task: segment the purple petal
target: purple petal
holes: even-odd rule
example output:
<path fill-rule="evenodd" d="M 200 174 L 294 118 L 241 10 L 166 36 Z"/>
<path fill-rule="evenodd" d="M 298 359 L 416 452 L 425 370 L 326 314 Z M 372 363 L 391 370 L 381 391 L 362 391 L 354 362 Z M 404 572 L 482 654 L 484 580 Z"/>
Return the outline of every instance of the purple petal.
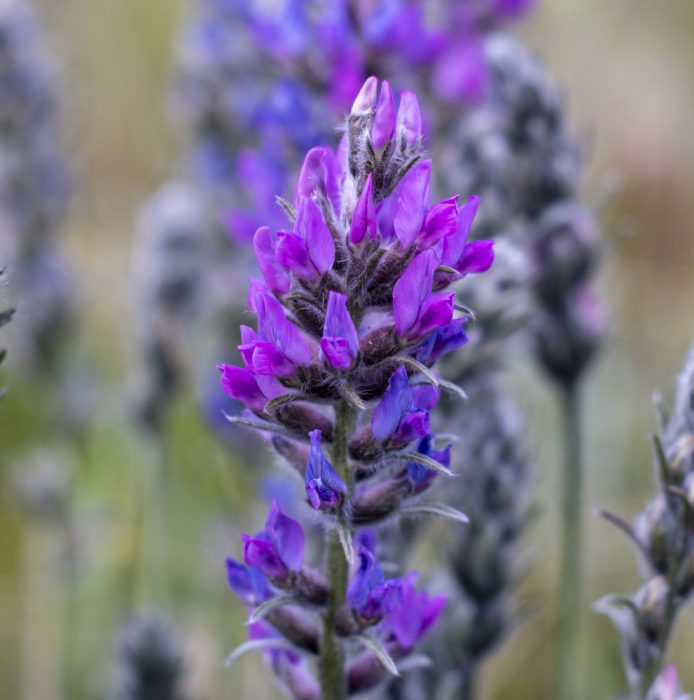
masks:
<path fill-rule="evenodd" d="M 494 241 L 488 240 L 481 240 L 468 243 L 465 247 L 462 255 L 455 266 L 461 275 L 484 272 L 492 266 L 494 259 Z"/>
<path fill-rule="evenodd" d="M 305 243 L 309 258 L 318 276 L 324 275 L 333 265 L 335 258 L 335 242 L 317 204 L 310 197 L 300 197 L 296 223 L 296 231 L 301 237 Z"/>
<path fill-rule="evenodd" d="M 230 365 L 221 365 L 217 368 L 222 372 L 221 381 L 222 388 L 227 395 L 242 402 L 251 409 L 258 410 L 262 410 L 267 402 L 266 397 L 260 388 L 252 372 L 246 369 Z"/>
<path fill-rule="evenodd" d="M 418 347 L 416 355 L 417 360 L 426 364 L 430 365 L 446 354 L 464 345 L 468 342 L 468 338 L 464 330 L 464 326 L 467 320 L 464 318 L 455 319 L 450 323 L 431 332 Z"/>
<path fill-rule="evenodd" d="M 371 240 L 376 240 L 378 233 L 378 225 L 373 195 L 373 185 L 372 174 L 370 173 L 367 178 L 366 182 L 357 202 L 353 216 L 350 231 L 350 239 L 355 246 L 360 243 L 368 232 Z"/>
<path fill-rule="evenodd" d="M 258 318 L 258 330 L 259 338 L 275 345 L 286 357 L 299 366 L 307 366 L 312 360 L 311 349 L 299 330 L 285 315 L 284 309 L 277 299 L 269 294 L 265 293 L 259 295 L 256 299 L 256 303 Z"/>
<path fill-rule="evenodd" d="M 372 430 L 376 438 L 382 442 L 386 440 L 396 432 L 402 420 L 412 408 L 412 392 L 405 367 L 399 367 L 390 377 L 387 388 L 375 409 L 372 418 Z"/>
<path fill-rule="evenodd" d="M 480 202 L 480 198 L 476 196 L 471 196 L 458 210 L 458 219 L 457 228 L 454 234 L 447 237 L 443 240 L 443 251 L 441 259 L 441 263 L 448 266 L 455 267 L 463 254 L 467 241 L 470 230 L 476 216 Z"/>
<path fill-rule="evenodd" d="M 403 179 L 400 185 L 394 216 L 393 225 L 395 233 L 403 248 L 407 248 L 416 240 L 422 229 L 429 200 L 431 169 L 431 160 L 424 160 L 414 166 Z"/>
<path fill-rule="evenodd" d="M 347 599 L 350 606 L 359 613 L 361 613 L 369 600 L 370 596 L 375 589 L 382 586 L 384 582 L 384 576 L 380 564 L 374 555 L 369 549 L 362 547 L 359 551 L 359 564 L 349 589 Z"/>
<path fill-rule="evenodd" d="M 299 234 L 280 231 L 277 235 L 278 239 L 277 250 L 277 258 L 281 265 L 292 272 L 298 277 L 307 281 L 314 282 L 318 280 L 319 275 L 310 258 L 308 248 L 303 238 Z"/>
<path fill-rule="evenodd" d="M 392 436 L 393 442 L 400 445 L 405 445 L 413 441 L 426 435 L 430 432 L 430 422 L 428 412 L 420 409 L 416 409 L 408 412 L 402 419 L 397 429 Z"/>
<path fill-rule="evenodd" d="M 250 311 L 257 314 L 256 298 L 263 293 L 271 293 L 272 291 L 265 282 L 266 281 L 256 278 L 251 278 L 249 284 L 249 289 L 247 297 L 247 305 Z"/>
<path fill-rule="evenodd" d="M 227 578 L 230 587 L 241 599 L 245 604 L 253 607 L 266 600 L 270 599 L 273 595 L 266 577 L 260 569 L 254 567 L 250 568 L 238 562 L 231 558 L 226 558 Z"/>
<path fill-rule="evenodd" d="M 337 370 L 345 370 L 351 367 L 354 359 L 351 352 L 347 341 L 342 338 L 331 338 L 323 337 L 320 341 L 320 346 L 321 350 L 331 367 Z"/>
<path fill-rule="evenodd" d="M 347 486 L 324 456 L 321 445 L 321 430 L 315 430 L 309 433 L 310 441 L 310 449 L 306 469 L 305 481 L 307 498 L 315 509 L 333 510 L 341 501 L 343 496 L 347 493 Z"/>
<path fill-rule="evenodd" d="M 378 80 L 375 76 L 371 76 L 365 81 L 353 103 L 351 113 L 354 114 L 365 113 L 375 108 L 378 90 Z"/>
<path fill-rule="evenodd" d="M 345 339 L 353 358 L 358 354 L 359 346 L 359 340 L 356 328 L 347 307 L 347 303 L 348 299 L 346 295 L 330 290 L 327 307 L 323 333 L 324 337 L 333 337 Z"/>
<path fill-rule="evenodd" d="M 416 493 L 420 493 L 428 487 L 437 475 L 437 472 L 418 463 L 414 462 L 407 462 L 407 475 L 412 487 Z M 451 454 L 451 447 L 449 446 L 443 450 L 433 450 L 435 437 L 432 435 L 425 435 L 420 441 L 417 448 L 418 452 L 434 459 L 446 468 L 450 468 Z"/>
<path fill-rule="evenodd" d="M 437 203 L 429 209 L 425 218 L 422 232 L 419 242 L 420 249 L 425 249 L 433 246 L 440 240 L 444 239 L 456 233 L 458 222 L 458 208 L 456 204 L 458 197 L 457 195 Z"/>
<path fill-rule="evenodd" d="M 393 311 L 396 330 L 402 336 L 407 336 L 417 322 L 420 313 L 420 309 L 431 294 L 434 272 L 437 266 L 437 261 L 434 252 L 430 250 L 421 253 L 414 258 L 395 285 L 393 291 Z"/>
<path fill-rule="evenodd" d="M 304 160 L 297 182 L 297 187 L 295 199 L 295 203 L 299 203 L 303 197 L 311 198 L 314 192 L 319 191 L 327 195 L 332 202 L 337 188 L 335 156 L 329 148 L 316 147 L 309 150 Z"/>
<path fill-rule="evenodd" d="M 250 567 L 258 567 L 267 576 L 271 579 L 281 580 L 286 578 L 289 573 L 289 569 L 283 561 L 275 545 L 260 537 L 251 537 L 247 535 L 242 535 L 244 562 Z"/>
<path fill-rule="evenodd" d="M 290 288 L 290 279 L 289 275 L 279 262 L 277 255 L 277 235 L 271 233 L 269 227 L 261 227 L 255 233 L 253 240 L 254 249 L 258 265 L 265 280 L 272 291 L 279 294 L 286 294 Z"/>
<path fill-rule="evenodd" d="M 398 133 L 404 140 L 408 148 L 413 146 L 422 138 L 422 118 L 419 103 L 416 94 L 407 90 L 400 93 L 400 103 L 397 115 L 397 129 Z"/>
<path fill-rule="evenodd" d="M 409 336 L 413 338 L 418 338 L 427 334 L 432 331 L 447 325 L 452 321 L 454 313 L 454 292 L 432 295 L 422 304 L 416 323 L 409 331 Z"/>
<path fill-rule="evenodd" d="M 283 513 L 277 501 L 273 500 L 266 522 L 265 531 L 276 547 L 283 561 L 290 570 L 299 571 L 303 563 L 305 541 L 303 529 L 299 523 Z"/>
<path fill-rule="evenodd" d="M 257 341 L 249 345 L 239 346 L 239 350 L 247 363 L 247 365 L 252 372 L 257 375 L 278 376 L 291 376 L 296 374 L 296 366 L 281 352 L 271 343 L 265 341 Z"/>
<path fill-rule="evenodd" d="M 384 80 L 381 85 L 380 95 L 377 103 L 371 128 L 371 141 L 374 149 L 377 151 L 384 147 L 392 138 L 395 131 L 396 117 L 394 99 L 391 87 L 388 81 Z"/>
<path fill-rule="evenodd" d="M 413 402 L 413 408 L 425 411 L 430 411 L 437 405 L 439 398 L 439 393 L 433 386 L 426 384 L 428 385 L 420 385 L 412 388 Z"/>

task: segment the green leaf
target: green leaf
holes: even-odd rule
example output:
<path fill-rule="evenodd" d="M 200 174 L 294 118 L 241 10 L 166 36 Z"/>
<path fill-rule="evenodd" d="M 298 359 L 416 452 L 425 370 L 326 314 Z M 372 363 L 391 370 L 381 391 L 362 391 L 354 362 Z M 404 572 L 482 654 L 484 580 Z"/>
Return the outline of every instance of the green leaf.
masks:
<path fill-rule="evenodd" d="M 438 383 L 440 387 L 455 395 L 464 400 L 468 400 L 468 396 L 466 393 L 461 387 L 454 383 L 443 379 L 439 379 Z"/>
<path fill-rule="evenodd" d="M 384 646 L 376 639 L 365 634 L 356 635 L 356 639 L 363 644 L 363 646 L 374 654 L 386 670 L 394 676 L 399 677 L 400 673 L 396 664 Z"/>
<path fill-rule="evenodd" d="M 274 398 L 267 402 L 264 407 L 264 412 L 270 413 L 274 410 L 280 407 L 297 401 L 304 400 L 305 397 L 299 394 L 291 393 L 293 394 L 285 394 Z"/>
<path fill-rule="evenodd" d="M 294 223 L 297 215 L 296 210 L 292 203 L 286 199 L 280 196 L 276 196 L 276 201 L 278 205 L 282 207 L 291 222 Z"/>
<path fill-rule="evenodd" d="M 420 504 L 422 505 L 409 506 L 401 508 L 398 512 L 402 515 L 415 515 L 426 514 L 433 515 L 451 520 L 459 523 L 466 524 L 470 522 L 468 516 L 461 511 L 445 504 Z"/>
<path fill-rule="evenodd" d="M 298 434 L 291 431 L 281 426 L 268 422 L 257 420 L 253 420 L 238 416 L 234 416 L 224 413 L 225 418 L 232 424 L 246 427 L 265 432 L 270 432 L 287 436 L 298 439 Z"/>

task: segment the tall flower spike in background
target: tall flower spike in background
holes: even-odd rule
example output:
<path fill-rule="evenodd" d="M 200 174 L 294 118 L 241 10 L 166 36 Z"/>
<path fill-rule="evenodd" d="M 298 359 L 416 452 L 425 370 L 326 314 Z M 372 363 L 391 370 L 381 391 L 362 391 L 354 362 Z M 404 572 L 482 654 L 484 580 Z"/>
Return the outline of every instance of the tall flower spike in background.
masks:
<path fill-rule="evenodd" d="M 692 346 L 678 381 L 675 403 L 669 418 L 661 405 L 662 423 L 654 437 L 654 463 L 658 492 L 631 524 L 606 511 L 604 516 L 629 536 L 644 567 L 645 584 L 633 595 L 608 595 L 596 603 L 595 608 L 612 619 L 622 639 L 624 667 L 633 698 L 680 697 L 676 671 L 665 668 L 668 647 L 678 615 L 691 598 L 694 587 L 694 347 Z"/>
<path fill-rule="evenodd" d="M 252 283 L 249 304 L 258 316 L 257 330 L 243 326 L 240 352 L 244 366 L 221 365 L 223 390 L 247 406 L 246 417 L 232 419 L 274 436 L 273 444 L 304 477 L 308 504 L 320 515 L 326 531 L 325 571 L 316 573 L 305 568 L 301 526 L 273 506 L 264 530 L 252 537 L 244 536 L 244 564 L 229 561 L 230 584 L 259 618 L 266 610 L 273 614 L 250 631 L 255 641 L 247 648 L 266 647 L 276 671 L 296 698 L 318 698 L 341 699 L 377 686 L 434 623 L 445 601 L 417 590 L 416 574 L 386 581 L 362 529 L 397 515 L 405 503 L 409 512 L 433 511 L 463 521 L 461 512 L 431 504 L 417 508 L 437 474 L 450 475 L 448 450 L 436 449 L 429 416 L 438 399 L 439 381 L 431 366 L 442 356 L 467 342 L 448 284 L 492 265 L 491 248 L 466 243 L 471 220 L 454 197 L 433 204 L 429 198 L 431 163 L 422 155 L 419 107 L 414 93 L 403 93 L 397 112 L 390 84 L 369 77 L 356 97 L 338 153 L 321 147 L 309 151 L 299 174 L 294 203 L 286 203 L 291 230 L 258 229 L 253 242 L 264 280 Z M 319 686 L 296 653 L 318 654 Z M 302 606 L 308 605 L 319 611 L 322 629 L 318 630 Z"/>
<path fill-rule="evenodd" d="M 0 328 L 10 322 L 14 313 L 14 309 L 3 309 L 0 313 Z M 0 348 L 0 366 L 4 360 L 6 355 L 6 351 L 4 348 Z M 5 390 L 4 388 L 0 388 L 0 398 L 4 397 Z M 0 270 L 0 280 L 4 274 L 4 270 Z"/>
<path fill-rule="evenodd" d="M 0 5 L 0 87 L 3 97 L 0 107 L 0 258 L 7 264 L 13 297 L 19 301 L 16 322 L 13 326 L 12 337 L 17 362 L 28 371 L 55 371 L 74 309 L 74 291 L 68 267 L 60 252 L 57 237 L 65 215 L 71 189 L 64 156 L 60 149 L 62 133 L 56 89 L 56 79 L 52 59 L 47 55 L 35 15 L 29 4 L 20 0 L 11 0 Z"/>
<path fill-rule="evenodd" d="M 541 367 L 557 386 L 563 407 L 565 434 L 565 465 L 563 505 L 562 579 L 560 585 L 561 637 L 557 670 L 560 698 L 573 698 L 576 693 L 576 647 L 581 585 L 582 473 L 581 394 L 587 371 L 603 335 L 602 313 L 589 287 L 599 255 L 599 234 L 591 213 L 579 201 L 581 174 L 579 150 L 568 132 L 560 92 L 544 69 L 518 42 L 499 34 L 486 40 L 485 51 L 490 75 L 485 101 L 460 122 L 458 148 L 457 153 L 449 149 L 446 163 L 454 178 L 482 195 L 478 233 L 484 235 L 496 230 L 516 237 L 534 260 L 535 311 L 532 325 L 536 356 Z"/>

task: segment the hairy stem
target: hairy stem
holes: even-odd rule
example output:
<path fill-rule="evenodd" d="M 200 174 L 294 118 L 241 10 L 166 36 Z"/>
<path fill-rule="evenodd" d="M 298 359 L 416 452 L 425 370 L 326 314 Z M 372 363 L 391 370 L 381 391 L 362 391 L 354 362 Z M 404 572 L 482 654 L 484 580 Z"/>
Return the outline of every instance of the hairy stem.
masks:
<path fill-rule="evenodd" d="M 347 688 L 343 648 L 335 633 L 337 612 L 346 600 L 348 573 L 348 565 L 336 528 L 327 534 L 327 573 L 330 592 L 324 620 L 324 629 L 319 661 L 321 692 L 323 700 L 347 700 Z M 348 458 L 348 436 L 352 421 L 352 412 L 347 403 L 343 401 L 336 406 L 336 416 L 335 437 L 332 450 L 332 462 L 335 469 L 351 490 L 351 477 Z"/>
<path fill-rule="evenodd" d="M 562 392 L 562 403 L 564 427 L 564 444 L 565 456 L 563 482 L 562 515 L 562 562 L 560 588 L 560 625 L 558 677 L 559 700 L 578 700 L 577 673 L 578 636 L 581 605 L 581 571 L 583 470 L 581 444 L 581 404 L 578 383 L 564 385 Z"/>

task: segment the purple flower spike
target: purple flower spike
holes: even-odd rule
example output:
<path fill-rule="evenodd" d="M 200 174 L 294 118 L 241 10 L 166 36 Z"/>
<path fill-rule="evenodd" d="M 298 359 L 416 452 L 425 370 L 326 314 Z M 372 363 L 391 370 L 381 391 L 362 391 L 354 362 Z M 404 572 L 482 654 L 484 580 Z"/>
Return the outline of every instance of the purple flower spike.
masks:
<path fill-rule="evenodd" d="M 324 355 L 332 367 L 336 369 L 348 369 L 353 363 L 359 351 L 359 341 L 357 331 L 347 308 L 347 295 L 332 291 L 329 294 L 323 334 L 320 344 Z"/>
<path fill-rule="evenodd" d="M 248 567 L 238 562 L 231 558 L 226 558 L 227 577 L 230 588 L 236 593 L 247 606 L 254 607 L 267 600 L 273 597 L 273 593 L 265 575 L 258 567 Z"/>
<path fill-rule="evenodd" d="M 332 267 L 335 257 L 335 243 L 321 212 L 316 203 L 309 197 L 300 197 L 296 223 L 296 231 L 292 233 L 282 232 L 278 233 L 277 256 L 280 263 L 299 277 L 314 282 L 318 280 Z"/>
<path fill-rule="evenodd" d="M 376 105 L 378 90 L 378 78 L 371 76 L 365 81 L 353 103 L 351 113 L 354 114 L 366 113 L 374 109 Z"/>
<path fill-rule="evenodd" d="M 397 115 L 397 132 L 399 137 L 404 139 L 405 143 L 408 147 L 413 147 L 422 137 L 422 118 L 419 103 L 416 94 L 411 91 L 404 91 L 400 93 L 400 103 Z"/>
<path fill-rule="evenodd" d="M 429 432 L 429 417 L 427 411 L 415 405 L 414 396 L 405 367 L 399 367 L 390 377 L 387 388 L 381 400 L 375 409 L 372 418 L 372 430 L 376 438 L 382 442 L 392 438 L 397 444 L 403 444 L 423 436 Z"/>
<path fill-rule="evenodd" d="M 413 167 L 402 180 L 399 190 L 393 223 L 395 233 L 403 248 L 408 248 L 418 237 L 424 224 L 425 216 L 429 201 L 429 197 L 431 173 L 431 160 L 424 160 Z"/>
<path fill-rule="evenodd" d="M 307 498 L 314 509 L 331 511 L 336 509 L 347 492 L 347 486 L 324 456 L 321 445 L 322 434 L 320 430 L 315 430 L 309 433 L 310 441 L 310 450 L 306 468 L 305 482 Z"/>
<path fill-rule="evenodd" d="M 255 232 L 253 243 L 258 265 L 269 288 L 274 292 L 280 294 L 286 294 L 290 288 L 290 278 L 288 272 L 280 264 L 277 258 L 277 235 L 271 233 L 269 227 L 261 227 Z"/>
<path fill-rule="evenodd" d="M 418 254 L 408 266 L 394 287 L 393 294 L 393 310 L 396 329 L 401 336 L 407 339 L 419 338 L 434 330 L 450 323 L 453 319 L 454 303 L 454 293 L 448 293 L 431 295 L 434 274 L 438 261 L 434 252 L 429 250 Z"/>
<path fill-rule="evenodd" d="M 302 567 L 305 542 L 304 533 L 299 523 L 283 514 L 276 500 L 272 504 L 265 526 L 265 529 L 254 536 L 242 535 L 244 546 L 244 560 L 247 565 L 259 568 L 266 576 L 275 581 L 284 581 L 293 572 L 298 572 Z"/>
<path fill-rule="evenodd" d="M 431 365 L 444 355 L 466 344 L 469 340 L 464 330 L 464 326 L 467 322 L 467 318 L 459 318 L 452 321 L 448 324 L 431 332 L 418 347 L 416 355 L 416 359 L 424 364 Z"/>
<path fill-rule="evenodd" d="M 415 493 L 419 493 L 428 488 L 436 476 L 436 472 L 420 464 L 413 462 L 407 462 L 407 473 L 408 479 Z M 449 468 L 451 459 L 451 448 L 450 444 L 445 450 L 433 450 L 435 437 L 432 435 L 427 435 L 420 440 L 417 449 L 419 453 L 432 458 L 438 462 L 444 467 Z"/>
<path fill-rule="evenodd" d="M 368 232 L 370 240 L 376 240 L 378 235 L 377 215 L 373 198 L 373 183 L 372 174 L 370 173 L 367 178 L 366 182 L 357 203 L 353 216 L 350 231 L 350 239 L 352 243 L 356 245 L 360 243 Z"/>
<path fill-rule="evenodd" d="M 377 151 L 383 148 L 392 138 L 395 131 L 396 119 L 394 99 L 392 90 L 388 81 L 383 80 L 378 101 L 375 111 L 373 122 L 371 128 L 371 141 L 374 149 Z"/>
<path fill-rule="evenodd" d="M 400 604 L 392 608 L 388 611 L 382 624 L 384 633 L 391 636 L 404 652 L 411 650 L 415 645 L 435 623 L 447 601 L 446 596 L 438 596 L 430 598 L 426 591 L 416 591 L 417 572 L 413 572 L 402 580 Z"/>

